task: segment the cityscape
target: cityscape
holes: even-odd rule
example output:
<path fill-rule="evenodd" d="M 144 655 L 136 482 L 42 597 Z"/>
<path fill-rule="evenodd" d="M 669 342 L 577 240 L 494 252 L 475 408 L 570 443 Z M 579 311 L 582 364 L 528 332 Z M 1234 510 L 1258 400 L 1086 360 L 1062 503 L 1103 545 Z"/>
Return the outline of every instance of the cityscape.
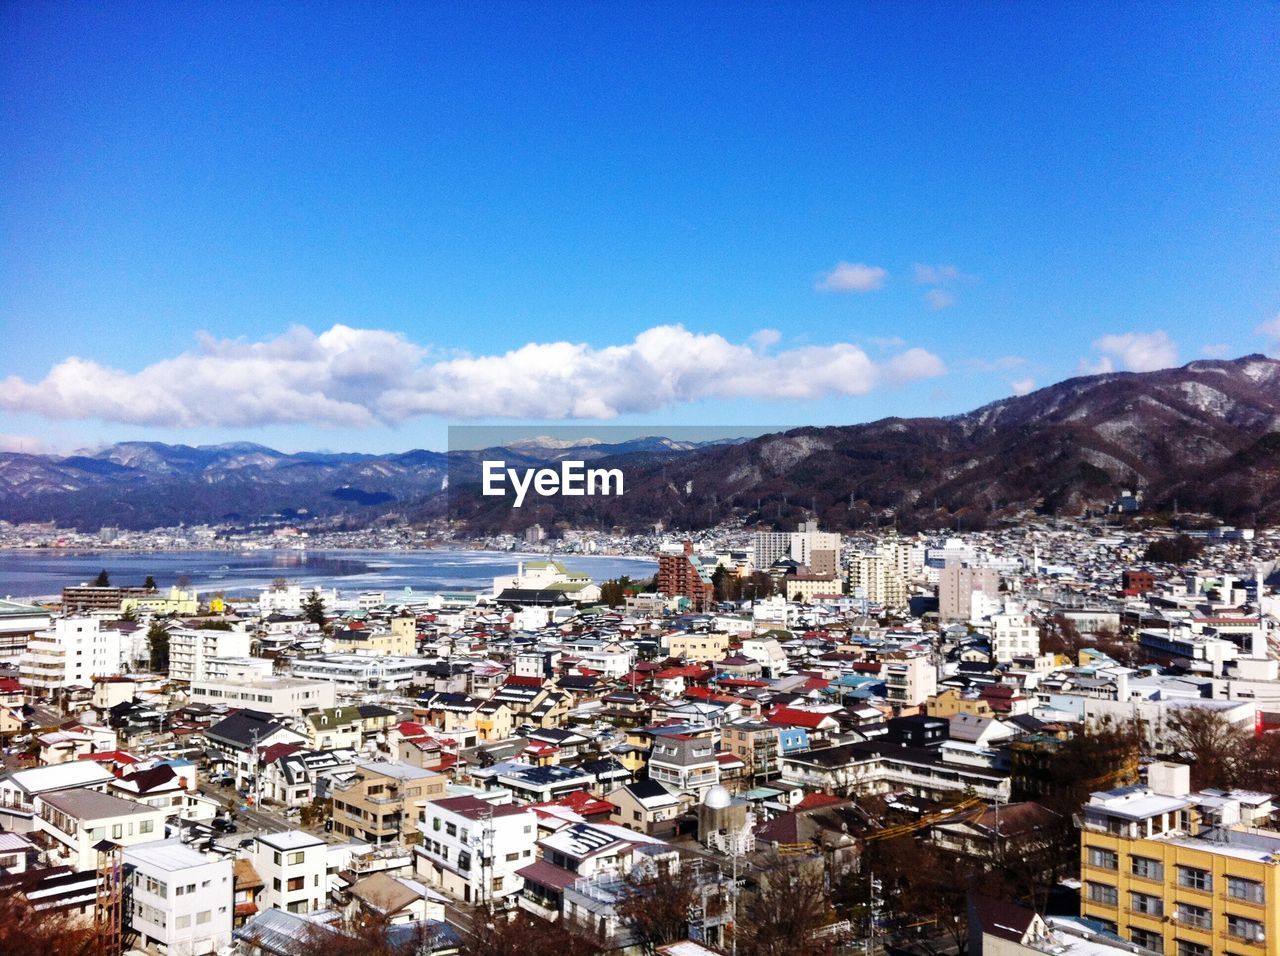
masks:
<path fill-rule="evenodd" d="M 1280 228 L 1280 6 L 1250 3 L 1106 6 L 883 3 L 249 4 L 11 4 L 1 7 L 0 310 L 7 339 L 0 368 L 0 955 L 43 956 L 1274 956 L 1280 953 Z"/>

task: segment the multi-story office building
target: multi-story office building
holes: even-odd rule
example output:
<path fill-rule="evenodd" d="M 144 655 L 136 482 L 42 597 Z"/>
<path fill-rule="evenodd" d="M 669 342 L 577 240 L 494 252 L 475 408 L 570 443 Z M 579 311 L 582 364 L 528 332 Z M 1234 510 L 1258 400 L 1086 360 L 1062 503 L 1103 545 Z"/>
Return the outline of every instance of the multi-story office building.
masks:
<path fill-rule="evenodd" d="M 336 699 L 335 687 L 331 683 L 297 678 L 271 677 L 245 681 L 209 680 L 193 682 L 190 688 L 191 702 L 212 705 L 224 704 L 230 707 L 251 709 L 277 716 L 300 716 L 305 713 L 333 707 Z"/>
<path fill-rule="evenodd" d="M 949 560 L 939 572 L 939 614 L 942 621 L 968 621 L 971 615 L 973 593 L 979 590 L 992 597 L 998 596 L 1000 582 L 999 573 L 994 569 L 961 566 L 959 562 Z"/>
<path fill-rule="evenodd" d="M 1269 796 L 1251 793 L 1189 792 L 1189 767 L 1155 763 L 1147 769 L 1151 786 L 1134 786 L 1094 794 L 1081 813 L 1081 913 L 1147 949 L 1182 956 L 1222 956 L 1275 953 L 1280 924 L 1280 833 L 1251 826 L 1265 819 L 1272 809 Z"/>

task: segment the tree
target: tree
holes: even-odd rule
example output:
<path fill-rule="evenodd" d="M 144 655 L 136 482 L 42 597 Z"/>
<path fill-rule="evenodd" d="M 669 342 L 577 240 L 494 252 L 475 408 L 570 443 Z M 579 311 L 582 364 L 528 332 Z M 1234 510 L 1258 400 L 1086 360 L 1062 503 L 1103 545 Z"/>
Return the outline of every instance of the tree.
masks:
<path fill-rule="evenodd" d="M 1143 559 L 1150 562 L 1182 565 L 1197 559 L 1204 548 L 1200 543 L 1186 535 L 1180 534 L 1170 538 L 1159 538 L 1149 544 Z"/>
<path fill-rule="evenodd" d="M 519 910 L 512 914 L 501 912 L 491 915 L 480 907 L 472 911 L 471 923 L 472 935 L 463 947 L 463 956 L 602 956 L 604 949 L 587 931 L 563 919 L 550 923 Z"/>
<path fill-rule="evenodd" d="M 94 581 L 94 586 L 99 587 L 110 587 L 110 582 L 108 573 L 105 569 L 101 569 Z"/>
<path fill-rule="evenodd" d="M 691 861 L 679 866 L 661 865 L 656 873 L 633 869 L 627 878 L 625 895 L 617 907 L 620 920 L 633 937 L 637 946 L 647 953 L 656 952 L 656 947 L 687 938 L 689 911 L 698 896 L 697 876 Z"/>
<path fill-rule="evenodd" d="M 157 590 L 157 586 L 154 577 L 149 574 L 145 579 L 143 587 L 150 591 L 154 591 Z"/>
<path fill-rule="evenodd" d="M 1165 728 L 1170 745 L 1176 753 L 1189 757 L 1191 761 L 1191 784 L 1194 789 L 1216 788 L 1229 789 L 1235 786 L 1249 749 L 1250 741 L 1247 732 L 1228 721 L 1221 712 L 1193 706 L 1172 710 L 1166 719 Z"/>
<path fill-rule="evenodd" d="M 8 892 L 0 896 L 0 952 L 19 954 L 26 956 L 86 956 L 99 952 L 98 940 L 91 926 L 75 921 L 70 917 L 47 910 L 39 911 L 33 909 L 20 889 L 11 886 Z"/>
<path fill-rule="evenodd" d="M 169 634 L 166 628 L 158 621 L 154 621 L 148 629 L 147 638 L 149 653 L 149 663 L 152 670 L 167 672 L 169 667 Z"/>
<path fill-rule="evenodd" d="M 310 623 L 323 627 L 327 620 L 324 600 L 317 590 L 312 590 L 302 604 L 302 613 Z"/>
<path fill-rule="evenodd" d="M 785 956 L 794 952 L 821 952 L 814 940 L 815 933 L 834 921 L 835 915 L 824 889 L 822 858 L 813 858 L 797 861 L 774 857 L 760 872 L 757 892 L 747 898 L 735 927 L 737 934 L 737 951 L 745 956 Z"/>
<path fill-rule="evenodd" d="M 630 592 L 635 590 L 635 586 L 629 576 L 625 575 L 619 578 L 606 581 L 601 587 L 601 602 L 610 607 L 622 607 L 625 603 L 626 595 Z"/>

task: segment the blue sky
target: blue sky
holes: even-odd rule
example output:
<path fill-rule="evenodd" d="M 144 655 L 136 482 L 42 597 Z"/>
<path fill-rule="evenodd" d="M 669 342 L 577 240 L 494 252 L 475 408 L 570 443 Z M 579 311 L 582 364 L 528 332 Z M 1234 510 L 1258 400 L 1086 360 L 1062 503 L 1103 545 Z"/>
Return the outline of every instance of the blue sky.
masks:
<path fill-rule="evenodd" d="M 0 8 L 0 201 L 1 447 L 67 449 L 134 437 L 194 443 L 249 439 L 288 449 L 390 450 L 443 446 L 448 423 L 605 420 L 623 424 L 837 423 L 956 412 L 1088 370 L 1143 369 L 1280 348 L 1280 7 L 1269 4 L 243 4 L 7 4 Z"/>

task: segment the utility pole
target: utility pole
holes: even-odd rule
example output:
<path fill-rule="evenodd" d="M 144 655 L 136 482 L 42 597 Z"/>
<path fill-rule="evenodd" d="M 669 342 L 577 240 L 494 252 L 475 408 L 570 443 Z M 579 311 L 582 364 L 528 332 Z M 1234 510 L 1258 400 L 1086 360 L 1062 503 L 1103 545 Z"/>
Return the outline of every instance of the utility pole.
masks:
<path fill-rule="evenodd" d="M 255 728 L 251 731 L 252 751 L 252 762 L 251 769 L 253 776 L 253 803 L 255 810 L 260 806 L 260 777 L 258 761 L 258 746 L 259 730 Z"/>
<path fill-rule="evenodd" d="M 876 945 L 876 927 L 879 909 L 880 899 L 877 895 L 882 888 L 882 884 L 874 878 L 873 870 L 869 875 L 869 911 L 867 956 L 874 956 Z"/>

